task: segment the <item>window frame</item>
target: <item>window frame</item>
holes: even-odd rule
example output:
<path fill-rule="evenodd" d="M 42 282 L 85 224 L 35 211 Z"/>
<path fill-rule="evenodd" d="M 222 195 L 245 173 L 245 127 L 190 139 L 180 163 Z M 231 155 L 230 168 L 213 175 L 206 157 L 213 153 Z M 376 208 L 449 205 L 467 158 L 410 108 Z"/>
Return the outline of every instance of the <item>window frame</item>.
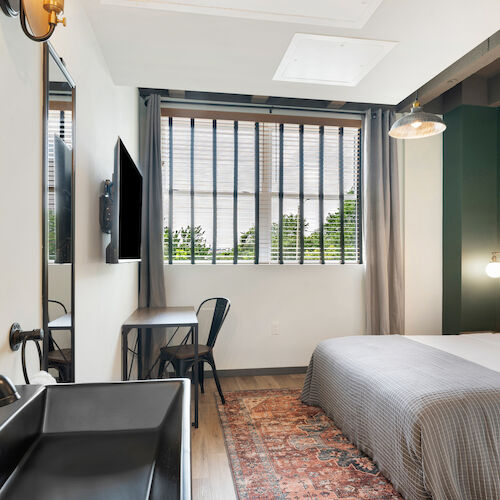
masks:
<path fill-rule="evenodd" d="M 168 139 L 170 146 L 173 141 L 174 118 L 189 118 L 191 125 L 190 164 L 191 232 L 191 254 L 189 260 L 175 260 L 173 249 L 173 231 L 168 230 L 168 238 L 164 240 L 167 249 L 164 261 L 169 264 L 218 264 L 299 265 L 363 265 L 363 190 L 362 183 L 364 166 L 363 161 L 363 122 L 361 118 L 344 117 L 337 115 L 331 116 L 319 116 L 288 114 L 277 115 L 243 111 L 223 111 L 210 109 L 161 106 L 162 134 L 164 130 L 163 119 L 168 119 Z M 269 123 L 280 128 L 280 136 L 285 124 L 298 125 L 301 136 L 299 162 L 300 174 L 299 210 L 297 216 L 297 224 L 300 228 L 300 258 L 296 261 L 285 260 L 283 254 L 283 212 L 282 201 L 288 195 L 284 193 L 282 165 L 280 165 L 279 214 L 279 258 L 274 262 L 273 257 L 272 241 L 269 240 L 268 258 L 261 260 L 262 246 L 260 240 L 262 236 L 272 240 L 272 229 L 268 235 L 262 235 L 261 225 L 262 219 L 261 204 L 267 193 L 262 189 L 263 175 L 261 168 L 265 169 L 262 159 L 262 131 Z M 196 260 L 194 230 L 194 200 L 196 193 L 194 186 L 194 137 L 195 123 L 197 119 L 211 120 L 213 129 L 212 157 L 213 195 L 212 207 L 213 229 L 211 260 Z M 240 121 L 254 122 L 255 130 L 255 173 L 254 258 L 250 260 L 238 260 L 238 247 L 239 237 L 237 224 L 238 214 L 238 130 Z M 232 260 L 223 261 L 217 258 L 217 176 L 217 124 L 219 120 L 234 122 L 234 162 L 233 237 Z M 313 125 L 319 127 L 319 161 L 320 179 L 317 197 L 319 208 L 319 261 L 308 261 L 305 257 L 304 234 L 304 146 L 303 142 L 305 125 Z M 324 131 L 327 126 L 339 127 L 339 196 L 338 194 L 341 240 L 339 261 L 325 258 L 325 240 L 324 227 L 325 223 L 324 202 L 327 198 L 333 201 L 337 197 L 324 194 Z M 356 260 L 346 260 L 345 247 L 345 198 L 343 178 L 343 128 L 357 128 L 357 166 L 354 199 L 356 203 Z M 174 171 L 173 160 L 173 148 L 169 146 L 168 159 L 164 159 L 162 150 L 162 163 L 169 172 L 168 189 L 163 191 L 168 194 L 168 221 L 166 227 L 172 228 L 174 207 L 173 198 L 174 191 L 173 180 Z M 268 198 L 271 207 L 274 194 L 271 188 Z M 270 209 L 268 224 L 272 227 L 272 213 Z M 272 171 L 272 166 L 267 162 L 267 167 Z M 280 152 L 280 164 L 284 154 Z"/>
<path fill-rule="evenodd" d="M 48 251 L 48 263 L 54 263 L 56 258 L 55 251 L 55 229 L 57 214 L 56 216 L 55 193 L 55 163 L 54 148 L 55 128 L 59 128 L 59 137 L 73 150 L 73 109 L 71 101 L 60 99 L 50 99 L 47 120 L 48 139 L 47 148 L 47 213 L 49 220 L 47 234 L 48 241 L 47 245 Z"/>

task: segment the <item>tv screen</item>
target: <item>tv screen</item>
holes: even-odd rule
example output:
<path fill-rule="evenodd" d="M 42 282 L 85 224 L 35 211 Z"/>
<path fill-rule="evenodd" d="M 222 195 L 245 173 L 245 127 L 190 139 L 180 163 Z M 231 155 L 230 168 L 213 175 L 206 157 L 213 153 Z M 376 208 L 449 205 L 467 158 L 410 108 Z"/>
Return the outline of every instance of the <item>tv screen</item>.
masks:
<path fill-rule="evenodd" d="M 112 194 L 111 241 L 106 251 L 106 263 L 115 263 L 141 260 L 142 201 L 142 190 L 143 182 L 141 173 L 135 164 L 120 138 L 119 138 L 115 148 L 115 165 L 111 192 Z"/>
<path fill-rule="evenodd" d="M 72 258 L 71 254 L 72 244 L 72 219 L 71 215 L 72 209 L 72 151 L 59 136 L 54 135 L 54 153 L 55 215 L 56 224 L 55 233 L 56 246 L 55 259 L 55 263 L 71 263 Z"/>
<path fill-rule="evenodd" d="M 118 248 L 118 255 L 119 261 L 130 260 L 141 260 L 141 254 L 142 207 L 142 190 L 143 186 L 142 176 L 120 138 L 118 141 L 119 175 L 119 224 L 118 233 L 119 237 Z"/>

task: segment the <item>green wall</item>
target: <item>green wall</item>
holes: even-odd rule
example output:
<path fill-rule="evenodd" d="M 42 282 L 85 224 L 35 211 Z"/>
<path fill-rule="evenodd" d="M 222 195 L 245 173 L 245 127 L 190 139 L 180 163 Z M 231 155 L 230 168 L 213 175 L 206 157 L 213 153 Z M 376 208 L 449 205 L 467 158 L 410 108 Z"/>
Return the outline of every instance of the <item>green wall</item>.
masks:
<path fill-rule="evenodd" d="M 447 128 L 444 134 L 443 191 L 443 334 L 454 334 L 464 331 L 500 330 L 500 280 L 489 279 L 484 270 L 493 250 L 499 250 L 500 197 L 500 110 L 494 108 L 474 106 L 461 106 L 444 115 Z"/>

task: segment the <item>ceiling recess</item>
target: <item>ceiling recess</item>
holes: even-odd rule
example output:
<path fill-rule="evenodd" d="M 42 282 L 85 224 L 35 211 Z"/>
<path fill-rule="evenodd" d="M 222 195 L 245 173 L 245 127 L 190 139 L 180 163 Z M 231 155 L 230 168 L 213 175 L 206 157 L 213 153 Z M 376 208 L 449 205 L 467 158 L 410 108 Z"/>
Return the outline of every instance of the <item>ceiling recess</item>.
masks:
<path fill-rule="evenodd" d="M 245 0 L 101 0 L 102 5 L 110 5 L 182 12 L 273 21 L 325 26 L 358 29 L 363 28 L 383 0 L 309 0 L 305 2 L 301 0 L 288 0 L 284 2 L 269 2 L 269 0 L 254 0 L 250 2 Z"/>
<path fill-rule="evenodd" d="M 398 42 L 328 36 L 297 33 L 293 37 L 291 42 L 275 74 L 273 80 L 282 81 L 331 85 L 356 86 L 388 53 Z"/>

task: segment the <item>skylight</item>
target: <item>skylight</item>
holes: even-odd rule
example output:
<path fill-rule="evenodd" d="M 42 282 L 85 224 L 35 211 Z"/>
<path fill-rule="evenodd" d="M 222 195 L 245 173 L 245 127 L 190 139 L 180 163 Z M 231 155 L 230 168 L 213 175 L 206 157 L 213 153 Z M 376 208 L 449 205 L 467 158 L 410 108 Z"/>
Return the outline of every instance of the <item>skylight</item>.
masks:
<path fill-rule="evenodd" d="M 293 38 L 276 72 L 273 79 L 277 81 L 284 81 L 330 85 L 355 86 L 382 60 L 398 42 L 387 41 L 296 33 Z"/>

